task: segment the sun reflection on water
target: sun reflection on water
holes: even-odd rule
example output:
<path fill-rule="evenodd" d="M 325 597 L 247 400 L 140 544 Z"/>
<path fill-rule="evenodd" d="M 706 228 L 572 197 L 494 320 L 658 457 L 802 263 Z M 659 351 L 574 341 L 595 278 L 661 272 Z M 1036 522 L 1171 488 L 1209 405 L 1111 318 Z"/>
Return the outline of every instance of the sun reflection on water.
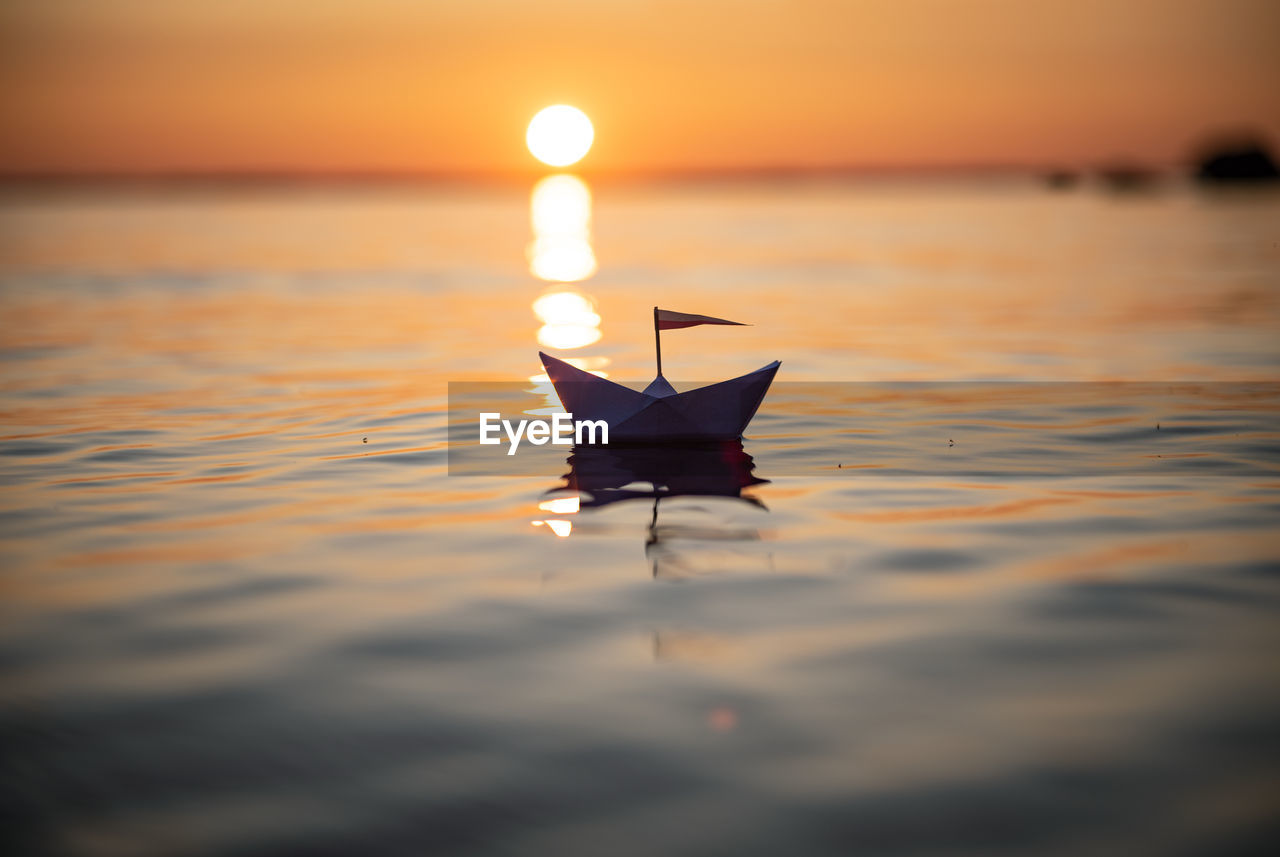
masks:
<path fill-rule="evenodd" d="M 593 276 L 599 270 L 591 243 L 592 197 L 588 185 L 576 176 L 560 174 L 546 177 L 534 186 L 531 197 L 531 219 L 533 238 L 528 248 L 530 271 L 535 277 L 553 283 L 532 304 L 533 313 L 542 324 L 536 335 L 537 342 L 543 347 L 565 351 L 579 349 L 595 344 L 602 338 L 601 318 L 593 298 L 574 285 Z M 580 510 L 581 496 L 576 493 L 539 502 L 538 509 L 549 517 L 531 521 L 533 526 L 545 526 L 559 538 L 567 538 L 573 531 L 573 520 L 558 515 L 576 515 Z M 608 377 L 609 358 L 597 355 L 561 357 L 575 367 L 602 377 Z M 540 410 L 550 413 L 560 410 L 559 399 L 544 371 L 530 377 L 536 391 L 545 395 L 547 407 Z"/>
<path fill-rule="evenodd" d="M 602 338 L 601 320 L 593 298 L 574 285 L 593 276 L 598 268 L 591 242 L 592 196 L 585 182 L 573 175 L 557 174 L 542 179 L 534 186 L 531 196 L 531 220 L 533 237 L 528 247 L 529 270 L 536 277 L 554 284 L 533 302 L 532 308 L 541 325 L 536 335 L 537 343 L 547 349 L 570 351 L 593 345 Z M 579 368 L 607 378 L 608 358 L 599 356 L 562 358 Z M 529 377 L 535 384 L 549 381 L 544 372 Z"/>
<path fill-rule="evenodd" d="M 568 514 L 577 513 L 580 509 L 580 496 L 575 494 L 571 496 L 561 497 L 539 502 L 539 509 L 558 514 Z"/>
<path fill-rule="evenodd" d="M 566 538 L 571 535 L 573 526 L 572 521 L 567 519 L 547 519 L 545 520 L 535 520 L 530 523 L 534 526 L 548 526 L 557 537 Z"/>
<path fill-rule="evenodd" d="M 556 515 L 576 515 L 580 510 L 581 501 L 580 494 L 575 494 L 563 496 L 539 502 L 538 507 L 540 511 Z M 547 526 L 557 537 L 565 538 L 572 534 L 573 526 L 572 520 L 568 518 L 552 518 L 531 521 L 533 526 Z"/>
<path fill-rule="evenodd" d="M 534 236 L 528 251 L 531 272 L 540 279 L 557 282 L 578 282 L 588 279 L 597 272 L 597 264 L 591 242 L 592 199 L 590 190 L 584 181 L 574 175 L 558 174 L 541 179 L 534 187 L 531 200 L 531 217 Z"/>
<path fill-rule="evenodd" d="M 602 335 L 599 327 L 601 319 L 590 298 L 575 289 L 546 293 L 533 302 L 534 313 L 543 324 L 537 334 L 538 343 L 546 347 L 566 350 L 581 348 L 598 342 Z"/>

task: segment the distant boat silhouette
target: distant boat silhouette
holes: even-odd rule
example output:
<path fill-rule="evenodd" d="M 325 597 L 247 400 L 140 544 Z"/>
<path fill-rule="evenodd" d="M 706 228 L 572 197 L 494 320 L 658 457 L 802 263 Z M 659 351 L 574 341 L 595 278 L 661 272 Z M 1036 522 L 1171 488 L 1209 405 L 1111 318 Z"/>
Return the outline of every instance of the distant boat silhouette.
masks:
<path fill-rule="evenodd" d="M 1209 184 L 1271 183 L 1280 181 L 1280 170 L 1261 138 L 1241 137 L 1237 139 L 1221 141 L 1205 148 L 1197 160 L 1195 176 L 1199 182 Z"/>
<path fill-rule="evenodd" d="M 1115 162 L 1098 169 L 1098 177 L 1107 190 L 1118 193 L 1134 193 L 1155 190 L 1161 182 L 1161 176 L 1157 171 L 1142 165 L 1130 162 Z"/>
<path fill-rule="evenodd" d="M 1080 176 L 1077 172 L 1066 169 L 1055 169 L 1047 172 L 1043 175 L 1043 180 L 1048 187 L 1055 190 L 1066 190 L 1074 187 L 1080 182 Z"/>

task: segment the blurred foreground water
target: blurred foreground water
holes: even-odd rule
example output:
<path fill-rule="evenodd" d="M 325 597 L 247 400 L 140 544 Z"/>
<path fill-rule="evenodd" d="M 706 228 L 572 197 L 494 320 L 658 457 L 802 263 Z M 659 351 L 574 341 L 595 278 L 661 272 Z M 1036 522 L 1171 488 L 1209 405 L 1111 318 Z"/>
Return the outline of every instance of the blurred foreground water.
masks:
<path fill-rule="evenodd" d="M 540 217 L 527 192 L 486 189 L 7 190 L 0 201 L 0 788 L 10 853 L 86 855 L 429 854 L 1264 854 L 1280 832 L 1280 335 L 1280 197 L 1254 194 L 1052 192 L 1024 184 L 850 182 L 595 188 L 595 196 Z M 539 382 L 538 348 L 626 380 L 652 377 L 652 305 L 755 323 L 664 333 L 664 364 L 672 380 L 718 381 L 780 358 L 779 386 L 712 487 L 652 499 L 653 486 L 613 478 L 652 465 L 554 456 L 543 475 L 471 478 L 445 475 L 447 381 Z M 688 486 L 680 459 L 660 463 L 663 479 Z M 582 229 L 557 230 L 554 218 L 571 207 Z"/>

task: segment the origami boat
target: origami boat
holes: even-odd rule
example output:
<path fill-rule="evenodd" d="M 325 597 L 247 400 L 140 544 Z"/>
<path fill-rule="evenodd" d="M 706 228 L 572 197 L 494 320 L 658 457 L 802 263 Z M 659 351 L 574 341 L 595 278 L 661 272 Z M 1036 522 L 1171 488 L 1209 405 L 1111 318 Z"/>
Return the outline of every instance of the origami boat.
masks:
<path fill-rule="evenodd" d="M 656 378 L 641 392 L 582 370 L 539 351 L 539 356 L 566 412 L 573 415 L 574 420 L 604 420 L 609 426 L 609 443 L 640 444 L 737 440 L 741 438 L 767 392 L 781 362 L 775 361 L 751 373 L 725 381 L 678 393 L 662 375 L 660 331 L 706 324 L 734 325 L 738 323 L 712 317 L 655 309 L 654 318 L 658 373 Z"/>
<path fill-rule="evenodd" d="M 603 420 L 609 425 L 609 444 L 738 440 L 754 416 L 780 365 L 777 361 L 740 377 L 679 393 L 660 375 L 642 392 L 579 369 L 565 362 L 540 352 L 539 356 L 566 412 L 576 420 Z"/>

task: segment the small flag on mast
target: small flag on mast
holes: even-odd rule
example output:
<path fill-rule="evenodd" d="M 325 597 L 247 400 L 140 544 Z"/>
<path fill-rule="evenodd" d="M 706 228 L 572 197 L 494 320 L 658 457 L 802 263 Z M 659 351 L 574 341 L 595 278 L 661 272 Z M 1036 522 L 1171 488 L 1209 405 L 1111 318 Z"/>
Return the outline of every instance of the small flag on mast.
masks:
<path fill-rule="evenodd" d="M 666 329 L 676 329 L 690 327 L 705 324 L 742 326 L 749 326 L 741 323 L 703 315 L 683 313 L 654 307 L 655 348 L 658 378 L 662 378 L 662 365 L 660 331 Z"/>
<path fill-rule="evenodd" d="M 705 324 L 747 326 L 742 323 L 702 315 L 685 313 L 655 308 L 655 323 L 658 330 L 676 329 L 690 327 Z"/>

